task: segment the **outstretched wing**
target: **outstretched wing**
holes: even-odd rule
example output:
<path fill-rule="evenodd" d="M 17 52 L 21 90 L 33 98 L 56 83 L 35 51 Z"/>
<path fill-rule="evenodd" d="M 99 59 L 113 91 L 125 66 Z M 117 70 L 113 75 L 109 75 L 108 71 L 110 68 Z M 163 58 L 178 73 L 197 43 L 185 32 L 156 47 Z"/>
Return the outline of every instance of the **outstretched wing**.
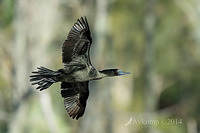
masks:
<path fill-rule="evenodd" d="M 79 117 L 83 116 L 85 110 L 86 104 L 86 102 L 88 98 L 89 94 L 88 85 L 88 81 L 86 82 L 82 82 L 72 83 L 62 82 L 61 85 L 61 94 L 64 99 L 65 108 L 67 111 L 70 117 L 75 118 L 76 118 L 78 121 Z"/>
<path fill-rule="evenodd" d="M 92 39 L 90 35 L 90 30 L 86 17 L 83 20 L 82 16 L 81 18 L 77 20 L 77 21 L 73 26 L 70 31 L 67 37 L 67 40 L 63 43 L 62 52 L 62 59 L 64 66 L 65 67 L 75 65 L 73 66 L 86 65 L 91 65 L 89 54 L 89 50 L 92 42 Z"/>

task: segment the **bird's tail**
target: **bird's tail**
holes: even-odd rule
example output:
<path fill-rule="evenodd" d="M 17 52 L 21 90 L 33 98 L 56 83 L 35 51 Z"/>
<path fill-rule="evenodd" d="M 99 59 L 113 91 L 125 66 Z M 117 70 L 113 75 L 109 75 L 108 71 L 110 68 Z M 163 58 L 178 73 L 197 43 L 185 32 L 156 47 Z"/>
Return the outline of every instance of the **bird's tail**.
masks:
<path fill-rule="evenodd" d="M 54 71 L 41 66 L 41 67 L 36 68 L 39 70 L 37 71 L 31 72 L 34 74 L 30 76 L 30 82 L 34 82 L 31 84 L 33 85 L 37 84 L 39 86 L 35 89 L 39 89 L 41 91 L 48 88 L 49 87 L 54 83 L 57 82 L 56 79 L 56 77 L 61 73 L 58 71 Z"/>

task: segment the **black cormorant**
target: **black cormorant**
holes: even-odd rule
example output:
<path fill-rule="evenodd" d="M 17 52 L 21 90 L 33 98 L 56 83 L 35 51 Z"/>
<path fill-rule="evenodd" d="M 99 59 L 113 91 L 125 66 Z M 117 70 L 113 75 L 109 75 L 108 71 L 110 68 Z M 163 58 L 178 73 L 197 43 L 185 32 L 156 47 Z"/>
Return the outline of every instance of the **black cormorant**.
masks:
<path fill-rule="evenodd" d="M 33 85 L 37 84 L 39 86 L 35 89 L 43 90 L 46 89 L 56 82 L 61 82 L 61 94 L 64 99 L 65 108 L 67 111 L 70 117 L 78 119 L 79 117 L 83 116 L 85 109 L 87 100 L 89 95 L 88 82 L 94 80 L 100 79 L 106 77 L 118 76 L 128 74 L 130 73 L 126 72 L 116 69 L 110 69 L 99 71 L 92 66 L 90 59 L 89 51 L 92 43 L 92 39 L 90 33 L 90 29 L 86 17 L 83 20 L 82 16 L 73 26 L 68 34 L 67 39 L 63 44 L 62 51 L 62 60 L 65 68 L 54 71 L 41 66 L 42 67 L 38 67 L 38 71 L 34 72 L 30 77 L 30 81 L 34 83 L 31 84 Z"/>

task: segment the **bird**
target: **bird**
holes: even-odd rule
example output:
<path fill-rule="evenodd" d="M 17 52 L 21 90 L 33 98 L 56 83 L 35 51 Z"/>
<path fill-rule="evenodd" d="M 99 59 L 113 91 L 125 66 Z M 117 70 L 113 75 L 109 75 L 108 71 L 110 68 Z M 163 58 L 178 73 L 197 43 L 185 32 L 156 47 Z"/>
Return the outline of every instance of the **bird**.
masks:
<path fill-rule="evenodd" d="M 89 26 L 87 20 L 86 15 L 84 18 L 82 17 L 75 22 L 68 34 L 67 38 L 64 42 L 62 48 L 62 56 L 63 68 L 56 71 L 51 70 L 42 66 L 37 67 L 37 71 L 33 71 L 30 77 L 30 81 L 32 85 L 37 85 L 36 89 L 41 91 L 49 88 L 52 84 L 57 82 L 61 82 L 61 95 L 64 99 L 64 104 L 65 108 L 68 113 L 69 117 L 76 118 L 77 120 L 82 117 L 85 111 L 86 105 L 87 100 L 89 95 L 89 90 L 88 83 L 93 80 L 101 79 L 107 77 L 119 76 L 127 74 L 131 74 L 129 72 L 125 72 L 121 70 L 117 69 L 109 69 L 98 71 L 92 64 L 90 60 L 90 49 L 92 42 L 91 34 Z"/>

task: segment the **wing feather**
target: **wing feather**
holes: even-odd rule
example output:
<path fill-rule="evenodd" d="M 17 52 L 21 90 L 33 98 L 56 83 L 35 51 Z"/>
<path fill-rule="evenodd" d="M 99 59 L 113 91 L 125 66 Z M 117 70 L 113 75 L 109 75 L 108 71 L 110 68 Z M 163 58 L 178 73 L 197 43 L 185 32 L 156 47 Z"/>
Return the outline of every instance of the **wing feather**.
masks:
<path fill-rule="evenodd" d="M 61 85 L 61 94 L 64 99 L 65 108 L 67 111 L 70 117 L 74 118 L 79 119 L 79 117 L 83 116 L 85 110 L 86 104 L 87 98 L 88 100 L 89 93 L 88 86 L 88 82 L 69 83 L 63 82 L 62 82 Z"/>
<path fill-rule="evenodd" d="M 75 61 L 76 63 L 74 64 L 83 64 L 87 65 L 87 63 L 90 63 L 89 55 L 89 51 L 91 43 L 92 43 L 92 39 L 90 34 L 90 30 L 86 17 L 85 18 L 81 17 L 82 18 L 78 19 L 72 27 L 67 37 L 67 41 L 66 39 L 64 43 L 63 42 L 62 53 L 62 60 L 64 64 L 64 66 L 71 64 L 73 61 L 73 65 Z"/>

